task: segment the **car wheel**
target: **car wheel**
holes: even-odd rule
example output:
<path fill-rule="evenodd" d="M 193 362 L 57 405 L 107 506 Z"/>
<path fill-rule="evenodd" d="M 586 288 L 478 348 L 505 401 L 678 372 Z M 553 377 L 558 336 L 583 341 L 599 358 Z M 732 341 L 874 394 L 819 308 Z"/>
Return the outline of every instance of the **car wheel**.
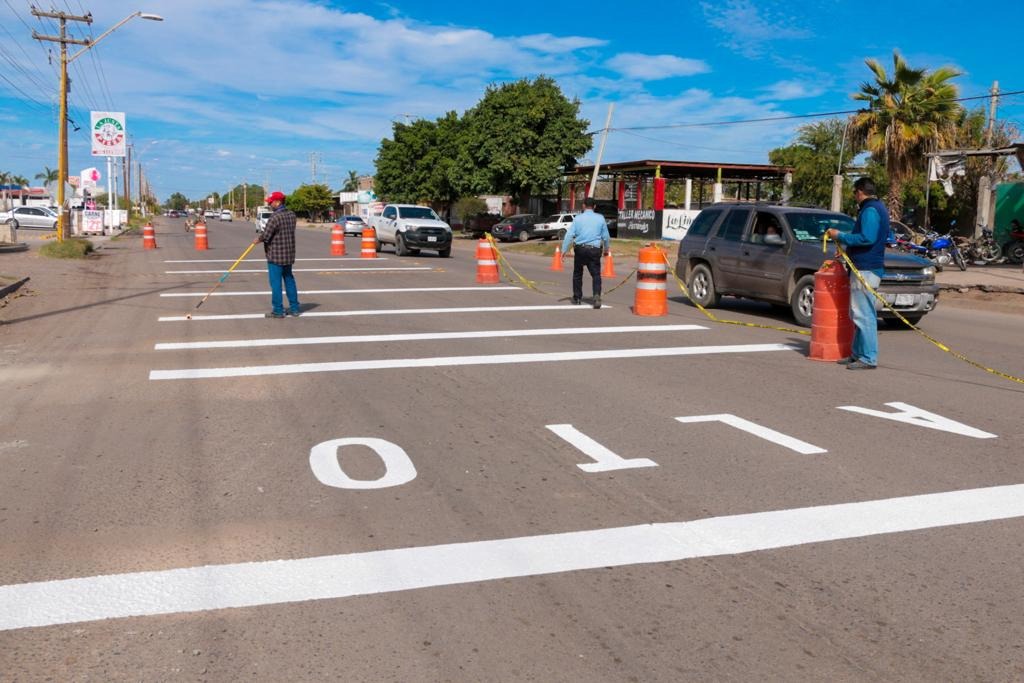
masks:
<path fill-rule="evenodd" d="M 700 264 L 694 267 L 689 279 L 688 288 L 691 297 L 696 303 L 705 308 L 711 308 L 717 306 L 720 301 L 720 296 L 715 289 L 713 276 L 708 266 L 704 264 Z"/>
<path fill-rule="evenodd" d="M 1024 241 L 1015 241 L 1008 246 L 1006 252 L 1008 259 L 1014 263 L 1021 263 L 1024 259 Z"/>
<path fill-rule="evenodd" d="M 396 255 L 401 257 L 410 254 L 406 246 L 403 238 L 401 234 L 396 235 L 395 247 L 395 251 Z"/>
<path fill-rule="evenodd" d="M 529 240 L 530 235 L 525 229 L 519 232 L 517 237 L 520 242 L 525 242 Z"/>
<path fill-rule="evenodd" d="M 449 246 L 448 248 L 442 249 L 438 251 L 439 256 L 443 258 L 449 258 L 451 255 L 451 247 Z"/>
<path fill-rule="evenodd" d="M 376 239 L 375 242 L 375 249 L 377 253 L 381 252 L 383 247 L 383 243 L 378 239 Z"/>
<path fill-rule="evenodd" d="M 814 275 L 804 275 L 797 283 L 793 291 L 790 308 L 794 318 L 798 325 L 805 327 L 810 327 L 813 315 L 814 295 Z"/>

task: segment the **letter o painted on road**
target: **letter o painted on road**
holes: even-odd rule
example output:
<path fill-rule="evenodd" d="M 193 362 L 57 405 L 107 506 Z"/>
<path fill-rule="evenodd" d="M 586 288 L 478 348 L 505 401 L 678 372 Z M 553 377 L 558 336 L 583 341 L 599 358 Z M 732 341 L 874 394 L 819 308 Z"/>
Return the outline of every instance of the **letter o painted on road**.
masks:
<path fill-rule="evenodd" d="M 365 437 L 335 439 L 318 444 L 311 449 L 309 460 L 312 471 L 317 480 L 328 486 L 345 489 L 378 489 L 399 486 L 415 479 L 417 473 L 413 463 L 404 450 L 396 444 L 382 439 Z M 340 447 L 358 445 L 369 447 L 378 455 L 385 466 L 385 474 L 377 480 L 358 480 L 350 478 L 343 470 L 337 457 Z"/>

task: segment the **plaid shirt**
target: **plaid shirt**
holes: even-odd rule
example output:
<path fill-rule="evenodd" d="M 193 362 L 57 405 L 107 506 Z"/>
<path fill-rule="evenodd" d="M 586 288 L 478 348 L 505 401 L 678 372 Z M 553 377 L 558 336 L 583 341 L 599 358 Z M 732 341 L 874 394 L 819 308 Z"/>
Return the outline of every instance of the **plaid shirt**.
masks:
<path fill-rule="evenodd" d="M 261 236 L 261 240 L 264 244 L 267 261 L 279 265 L 291 265 L 295 262 L 296 252 L 295 236 L 296 220 L 296 214 L 282 206 L 271 215 Z"/>

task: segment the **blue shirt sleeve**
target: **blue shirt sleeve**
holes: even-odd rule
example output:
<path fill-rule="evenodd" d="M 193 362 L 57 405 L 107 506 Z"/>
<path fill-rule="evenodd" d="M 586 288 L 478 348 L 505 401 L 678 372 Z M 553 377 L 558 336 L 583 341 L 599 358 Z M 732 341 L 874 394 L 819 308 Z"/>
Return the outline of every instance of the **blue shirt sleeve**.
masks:
<path fill-rule="evenodd" d="M 610 236 L 606 220 L 602 219 L 601 235 L 604 246 L 604 251 L 610 251 Z"/>
<path fill-rule="evenodd" d="M 575 236 L 576 230 L 576 221 L 574 220 L 571 224 L 568 230 L 567 230 L 561 246 L 561 252 L 565 254 L 568 249 L 570 244 L 573 240 Z"/>
<path fill-rule="evenodd" d="M 881 224 L 880 217 L 877 211 L 874 207 L 869 207 L 863 211 L 860 217 L 861 223 L 861 233 L 839 233 L 839 241 L 844 245 L 867 246 L 873 245 L 877 239 Z"/>

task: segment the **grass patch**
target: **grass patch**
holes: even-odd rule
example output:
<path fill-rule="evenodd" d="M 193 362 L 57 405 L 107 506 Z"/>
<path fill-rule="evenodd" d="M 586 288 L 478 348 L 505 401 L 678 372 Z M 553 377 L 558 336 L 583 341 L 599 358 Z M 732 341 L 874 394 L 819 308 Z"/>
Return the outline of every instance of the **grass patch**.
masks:
<path fill-rule="evenodd" d="M 67 239 L 62 242 L 54 241 L 49 242 L 39 249 L 39 253 L 44 256 L 52 258 L 61 258 L 65 259 L 78 258 L 84 258 L 95 249 L 91 241 L 84 239 Z"/>

